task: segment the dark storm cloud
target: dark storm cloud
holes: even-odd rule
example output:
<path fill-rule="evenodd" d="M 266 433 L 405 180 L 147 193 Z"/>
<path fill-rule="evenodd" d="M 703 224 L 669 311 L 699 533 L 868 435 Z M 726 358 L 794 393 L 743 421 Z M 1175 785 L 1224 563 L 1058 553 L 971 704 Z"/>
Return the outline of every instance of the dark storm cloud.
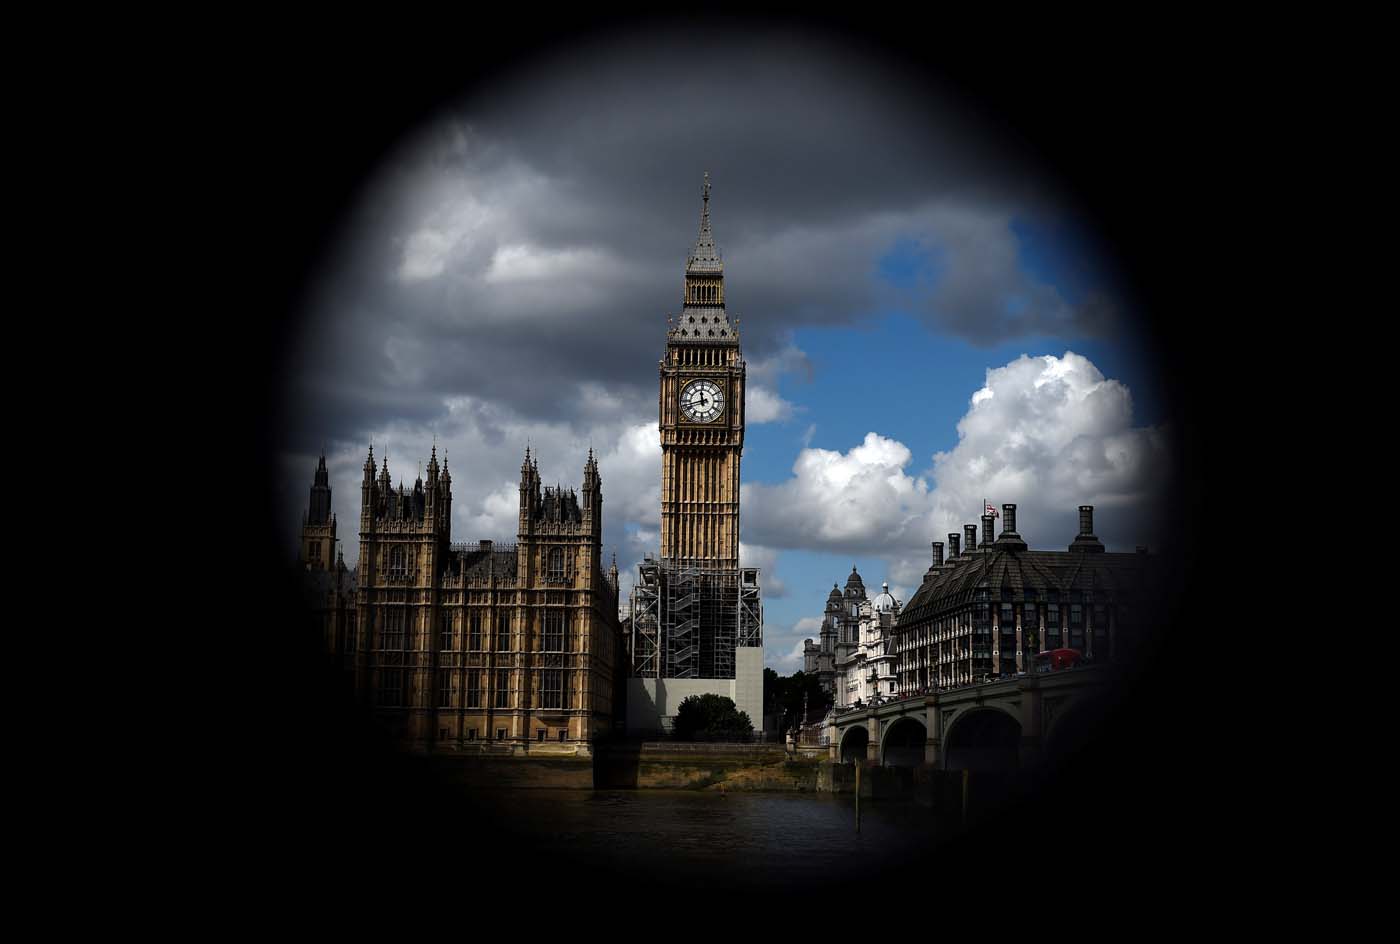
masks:
<path fill-rule="evenodd" d="M 784 33 L 746 38 L 692 30 L 671 38 L 584 48 L 472 94 L 407 143 L 366 188 L 349 227 L 313 286 L 287 436 L 289 449 L 327 439 L 354 442 L 391 419 L 429 426 L 446 415 L 448 397 L 486 397 L 524 419 L 552 418 L 581 423 L 647 417 L 654 409 L 655 371 L 668 313 L 678 308 L 684 258 L 698 224 L 701 172 L 712 172 L 714 228 L 725 258 L 731 308 L 741 317 L 746 355 L 755 360 L 778 354 L 794 325 L 848 323 L 891 305 L 903 305 L 937 328 L 984 344 L 1031 331 L 1110 330 L 1115 318 L 1110 302 L 1075 307 L 1021 270 L 1011 220 L 1056 212 L 1032 171 L 977 131 L 975 120 L 870 58 L 809 38 Z M 943 276 L 918 290 L 897 292 L 875 277 L 879 261 L 899 241 L 911 238 L 943 259 Z M 603 397 L 578 393 L 583 383 L 605 392 Z"/>

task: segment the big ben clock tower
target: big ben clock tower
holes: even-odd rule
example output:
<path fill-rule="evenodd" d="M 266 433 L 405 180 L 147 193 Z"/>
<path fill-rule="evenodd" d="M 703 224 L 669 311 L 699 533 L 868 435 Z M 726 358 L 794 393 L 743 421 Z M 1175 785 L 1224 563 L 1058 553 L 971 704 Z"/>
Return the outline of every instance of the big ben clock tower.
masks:
<path fill-rule="evenodd" d="M 726 313 L 723 267 L 711 230 L 709 211 L 710 183 L 706 173 L 699 234 L 686 262 L 682 311 L 670 321 L 664 358 L 660 362 L 659 428 L 662 457 L 660 558 L 640 561 L 629 603 L 627 727 L 637 733 L 669 728 L 682 700 L 693 695 L 717 694 L 730 699 L 753 720 L 763 718 L 763 614 L 758 568 L 739 566 L 740 461 L 744 437 L 745 370 L 736 326 Z"/>
<path fill-rule="evenodd" d="M 660 364 L 659 428 L 662 451 L 661 559 L 704 570 L 736 570 L 739 565 L 739 513 L 740 465 L 744 434 L 745 365 L 740 348 L 736 321 L 731 323 L 726 311 L 722 260 L 714 242 L 709 215 L 710 182 L 706 172 L 699 234 L 685 264 L 683 308 L 668 330 L 665 355 Z"/>

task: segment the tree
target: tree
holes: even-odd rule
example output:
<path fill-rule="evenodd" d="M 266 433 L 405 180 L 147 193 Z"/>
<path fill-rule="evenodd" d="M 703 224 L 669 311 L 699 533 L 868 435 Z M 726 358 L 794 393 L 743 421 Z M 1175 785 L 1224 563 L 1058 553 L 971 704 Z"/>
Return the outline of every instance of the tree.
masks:
<path fill-rule="evenodd" d="M 777 710 L 781 711 L 780 728 L 784 729 L 798 722 L 802 713 L 805 693 L 807 711 L 812 714 L 823 713 L 831 706 L 833 700 L 832 696 L 821 689 L 820 681 L 817 675 L 797 671 L 790 677 L 778 678 L 773 686 Z"/>
<path fill-rule="evenodd" d="M 763 691 L 764 695 L 764 712 L 765 716 L 777 713 L 780 709 L 783 687 L 783 682 L 773 668 L 764 667 Z"/>
<path fill-rule="evenodd" d="M 746 736 L 752 732 L 754 726 L 746 712 L 738 711 L 735 702 L 726 696 L 713 694 L 686 697 L 679 705 L 673 726 L 673 734 L 680 740 L 713 739 Z"/>

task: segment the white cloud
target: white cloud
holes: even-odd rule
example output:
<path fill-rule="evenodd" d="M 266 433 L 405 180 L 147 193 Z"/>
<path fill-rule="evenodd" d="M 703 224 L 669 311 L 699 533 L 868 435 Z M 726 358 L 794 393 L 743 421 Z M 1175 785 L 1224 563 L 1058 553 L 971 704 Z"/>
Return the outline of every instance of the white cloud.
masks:
<path fill-rule="evenodd" d="M 766 667 L 771 668 L 780 675 L 786 676 L 803 669 L 804 659 L 804 640 L 810 638 L 816 641 L 822 621 L 820 617 L 802 617 L 789 627 L 765 626 L 765 657 Z"/>
<path fill-rule="evenodd" d="M 519 469 L 528 443 L 536 457 L 544 483 L 578 489 L 584 462 L 591 443 L 603 482 L 605 560 L 616 549 L 621 571 L 640 555 L 637 540 L 653 551 L 659 517 L 660 449 L 656 423 L 629 424 L 619 419 L 601 390 L 584 385 L 574 395 L 599 398 L 598 419 L 587 427 L 524 420 L 501 405 L 471 397 L 450 397 L 446 418 L 429 424 L 399 419 L 380 426 L 369 434 L 375 446 L 376 473 L 387 453 L 392 483 L 412 487 L 415 477 L 425 473 L 429 453 L 435 441 L 439 460 L 447 460 L 453 479 L 453 542 L 514 541 L 517 535 Z M 347 564 L 354 565 L 358 558 L 358 526 L 363 468 L 368 443 L 339 443 L 327 454 L 335 511 Z M 285 519 L 298 528 L 316 460 L 303 454 L 284 457 L 285 479 L 294 485 L 285 498 L 290 510 Z"/>
<path fill-rule="evenodd" d="M 749 384 L 745 391 L 745 419 L 747 423 L 754 424 L 786 421 L 792 417 L 795 409 L 792 403 L 763 387 Z"/>
<path fill-rule="evenodd" d="M 777 568 L 779 553 L 774 549 L 740 542 L 740 567 L 759 567 L 759 584 L 765 599 L 777 599 L 787 595 L 787 586 L 778 575 Z"/>
<path fill-rule="evenodd" d="M 742 487 L 749 531 L 763 543 L 780 547 L 868 552 L 916 519 L 927 493 L 927 483 L 902 473 L 912 456 L 904 444 L 871 431 L 862 443 L 845 453 L 816 448 L 803 448 L 793 467 L 794 477 L 776 487 L 753 482 Z"/>
<path fill-rule="evenodd" d="M 744 487 L 745 528 L 750 538 L 768 547 L 814 549 L 881 556 L 888 562 L 889 579 L 902 589 L 918 585 L 928 565 L 928 543 L 978 520 L 982 501 L 1018 504 L 1018 532 L 1034 547 L 1065 547 L 1076 532 L 1077 505 L 1096 505 L 1096 531 L 1111 547 L 1122 549 L 1156 541 L 1152 511 L 1164 485 L 1168 458 L 1162 429 L 1132 427 L 1132 400 L 1126 385 L 1104 377 L 1087 358 L 1067 351 L 1062 357 L 1022 357 L 1002 367 L 987 370 L 984 386 L 970 396 L 968 411 L 958 423 L 959 442 L 953 449 L 935 455 L 927 477 L 907 471 L 913 456 L 904 444 L 873 431 L 846 453 L 805 447 L 794 464 L 792 477 L 779 485 L 752 483 Z"/>

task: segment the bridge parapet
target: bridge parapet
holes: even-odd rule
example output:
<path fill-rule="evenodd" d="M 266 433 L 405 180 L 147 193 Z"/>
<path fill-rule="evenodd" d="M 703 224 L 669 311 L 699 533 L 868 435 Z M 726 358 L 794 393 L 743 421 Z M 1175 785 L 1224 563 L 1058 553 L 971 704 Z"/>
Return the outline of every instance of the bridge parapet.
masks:
<path fill-rule="evenodd" d="M 1104 685 L 1112 678 L 1111 666 L 1097 665 L 1040 674 L 1030 674 L 885 701 L 832 714 L 824 732 L 836 760 L 844 756 L 847 734 L 855 727 L 863 728 L 868 739 L 867 758 L 882 763 L 885 759 L 881 753 L 882 738 L 890 726 L 904 717 L 922 722 L 927 733 L 923 763 L 935 766 L 945 765 L 944 742 L 954 723 L 972 710 L 998 710 L 1010 716 L 1021 730 L 1019 755 L 1024 766 L 1037 763 L 1046 734 L 1063 707 Z"/>

